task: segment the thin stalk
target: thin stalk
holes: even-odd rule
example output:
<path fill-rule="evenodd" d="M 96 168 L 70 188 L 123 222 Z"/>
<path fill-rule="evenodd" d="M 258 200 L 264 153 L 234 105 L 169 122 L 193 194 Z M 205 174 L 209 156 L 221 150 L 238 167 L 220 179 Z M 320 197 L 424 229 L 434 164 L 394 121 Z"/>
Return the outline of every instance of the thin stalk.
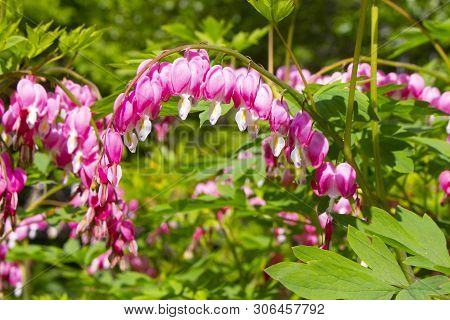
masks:
<path fill-rule="evenodd" d="M 47 198 L 66 187 L 67 185 L 68 184 L 63 184 L 61 185 L 57 185 L 48 191 L 40 197 L 34 202 L 32 203 L 27 207 L 26 212 L 29 212 L 35 209 L 43 203 Z"/>
<path fill-rule="evenodd" d="M 274 72 L 274 46 L 273 27 L 272 23 L 269 27 L 268 36 L 268 71 L 273 74 Z"/>
<path fill-rule="evenodd" d="M 289 54 L 301 77 L 304 84 L 306 93 L 310 101 L 312 108 L 315 112 L 317 112 L 317 108 L 314 99 L 313 95 L 310 89 L 307 81 L 302 71 L 302 68 L 291 48 L 290 48 L 288 44 L 281 33 L 278 27 L 275 25 L 274 27 L 282 42 L 284 46 L 289 53 Z"/>
<path fill-rule="evenodd" d="M 371 71 L 370 94 L 370 102 L 374 112 L 376 115 L 378 112 L 378 105 L 377 82 L 377 65 L 378 43 L 378 16 L 379 18 L 377 0 L 373 0 L 371 10 Z M 380 140 L 380 130 L 378 120 L 372 120 L 371 127 L 372 125 L 372 139 L 374 158 L 374 163 L 376 186 L 376 190 L 379 197 L 384 201 L 384 187 L 381 163 Z"/>
<path fill-rule="evenodd" d="M 87 79 L 83 76 L 76 72 L 70 69 L 62 67 L 52 67 L 48 69 L 47 68 L 46 73 L 65 73 L 76 79 L 77 79 L 86 84 L 94 91 L 97 97 L 97 99 L 101 99 L 102 97 L 100 91 L 96 85 L 91 81 Z"/>
<path fill-rule="evenodd" d="M 450 78 L 445 75 L 445 74 L 431 70 L 409 63 L 395 61 L 377 58 L 377 62 L 379 65 L 383 65 L 406 69 L 427 74 L 443 81 L 450 84 Z M 345 66 L 347 64 L 352 62 L 353 58 L 346 58 L 324 67 L 317 72 L 313 75 L 312 79 L 316 79 L 320 76 L 333 70 L 337 68 Z M 370 57 L 360 56 L 360 60 L 366 62 L 370 62 Z"/>
<path fill-rule="evenodd" d="M 408 282 L 411 284 L 415 281 L 415 276 L 411 266 L 405 264 L 404 261 L 406 258 L 407 257 L 405 252 L 401 250 L 397 249 L 394 249 L 395 255 L 396 255 L 396 259 L 400 266 Z"/>
<path fill-rule="evenodd" d="M 356 88 L 357 72 L 359 61 L 360 54 L 363 35 L 364 33 L 365 15 L 367 7 L 367 0 L 361 0 L 361 4 L 359 14 L 359 21 L 357 31 L 355 48 L 354 50 L 353 65 L 351 77 L 349 90 L 348 105 L 346 112 L 346 120 L 344 134 L 344 146 L 343 151 L 345 158 L 350 160 L 352 166 L 355 162 L 352 154 L 351 147 L 351 141 L 352 125 L 354 105 L 355 93 Z"/>
<path fill-rule="evenodd" d="M 450 61 L 447 55 L 444 50 L 441 46 L 431 35 L 428 31 L 423 25 L 420 21 L 418 21 L 404 9 L 395 3 L 389 0 L 382 0 L 386 5 L 397 12 L 409 21 L 413 26 L 417 26 L 424 35 L 428 39 L 445 63 L 448 69 L 450 70 Z"/>
<path fill-rule="evenodd" d="M 283 79 L 286 83 L 289 79 L 290 61 L 290 55 L 289 51 L 292 49 L 293 37 L 295 29 L 295 22 L 298 10 L 299 10 L 299 4 L 296 0 L 295 7 L 295 8 L 291 16 L 291 18 L 288 31 L 287 40 L 287 47 L 285 53 L 285 57 L 284 66 L 285 68 L 284 79 Z"/>
<path fill-rule="evenodd" d="M 0 24 L 5 19 L 6 15 L 7 0 L 4 0 L 0 1 Z"/>

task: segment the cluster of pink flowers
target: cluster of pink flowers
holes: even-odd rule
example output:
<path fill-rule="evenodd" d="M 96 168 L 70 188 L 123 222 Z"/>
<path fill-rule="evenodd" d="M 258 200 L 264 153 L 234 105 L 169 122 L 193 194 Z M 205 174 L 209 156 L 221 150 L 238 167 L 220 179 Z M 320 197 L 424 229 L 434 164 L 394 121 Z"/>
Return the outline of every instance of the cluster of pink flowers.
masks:
<path fill-rule="evenodd" d="M 15 262 L 10 262 L 6 261 L 6 256 L 8 249 L 5 244 L 0 244 L 0 293 L 4 291 L 9 288 L 14 288 L 14 294 L 17 296 L 21 295 L 23 283 L 22 272 L 19 264 Z"/>
<path fill-rule="evenodd" d="M 25 171 L 20 168 L 14 168 L 13 163 L 8 153 L 4 152 L 0 154 L 0 235 L 3 235 L 4 226 L 7 218 L 10 218 L 14 226 L 15 225 L 16 217 L 16 211 L 18 203 L 18 193 L 24 188 L 27 178 Z"/>
<path fill-rule="evenodd" d="M 14 288 L 14 294 L 18 297 L 21 293 L 23 284 L 21 263 L 17 262 L 11 262 L 6 260 L 6 256 L 9 250 L 10 249 L 15 246 L 17 241 L 21 241 L 25 239 L 34 239 L 38 231 L 44 231 L 48 225 L 43 214 L 39 214 L 34 216 L 28 217 L 21 221 L 15 230 L 12 229 L 11 221 L 11 217 L 6 219 L 5 228 L 5 234 L 7 234 L 6 243 L 0 243 L 0 293 L 9 288 Z"/>
<path fill-rule="evenodd" d="M 47 92 L 43 86 L 38 83 L 39 78 L 25 77 L 18 82 L 17 89 L 11 96 L 8 109 L 3 113 L 4 106 L 2 102 L 2 123 L 4 127 L 2 138 L 6 145 L 20 153 L 20 163 L 29 164 L 38 145 L 35 140 L 39 138 L 44 149 L 51 154 L 55 164 L 66 172 L 66 178 L 70 173 L 81 179 L 70 204 L 77 207 L 88 207 L 87 213 L 76 228 L 76 233 L 81 234 L 84 242 L 106 240 L 111 249 L 111 257 L 113 265 L 119 261 L 127 247 L 132 253 L 136 253 L 137 247 L 134 237 L 134 229 L 130 219 L 138 206 L 134 203 L 127 204 L 123 199 L 123 192 L 118 186 L 121 176 L 120 162 L 122 153 L 122 140 L 120 135 L 107 129 L 105 120 L 93 124 L 90 106 L 98 99 L 87 85 L 82 86 L 69 80 L 62 81 L 64 88 L 58 86 L 53 92 Z M 26 179 L 24 171 L 18 168 L 12 170 L 12 164 L 6 153 L 2 156 L 3 164 L 0 173 L 0 194 L 2 202 L 1 222 L 5 222 L 7 217 L 11 217 L 12 228 L 15 224 L 15 210 L 17 206 L 17 194 L 24 186 Z M 100 143 L 96 134 L 97 129 L 101 138 Z M 101 142 L 103 150 L 99 147 Z"/>
<path fill-rule="evenodd" d="M 391 84 L 405 86 L 402 88 L 388 93 L 393 99 L 414 99 L 428 102 L 431 106 L 444 112 L 450 115 L 450 91 L 441 93 L 438 88 L 430 86 L 426 86 L 423 78 L 417 73 L 410 74 L 390 72 L 387 74 L 381 70 L 377 70 L 377 86 L 381 86 Z M 345 72 L 335 72 L 331 75 L 318 76 L 311 74 L 311 72 L 305 69 L 302 71 L 308 83 L 327 84 L 335 82 L 349 82 L 351 77 L 352 65 L 350 64 Z M 303 91 L 304 84 L 297 69 L 293 66 L 289 69 L 288 83 L 299 91 Z M 370 79 L 371 71 L 370 65 L 366 63 L 362 63 L 358 65 L 357 76 L 366 79 Z M 284 80 L 286 72 L 285 67 L 280 67 L 276 73 L 277 77 Z M 368 83 L 357 88 L 365 92 L 370 88 L 370 84 Z"/>
<path fill-rule="evenodd" d="M 180 119 L 185 120 L 192 106 L 200 99 L 211 101 L 209 121 L 212 125 L 216 124 L 221 114 L 221 104 L 233 102 L 238 110 L 235 117 L 238 127 L 242 131 L 248 129 L 253 135 L 258 133 L 257 120 L 267 120 L 270 125 L 271 134 L 269 144 L 275 159 L 284 150 L 286 157 L 305 172 L 307 167 L 318 168 L 314 185 L 317 195 L 335 197 L 339 196 L 351 197 L 356 189 L 354 169 L 348 164 L 342 164 L 335 170 L 333 164 L 324 162 L 329 148 L 329 143 L 322 133 L 313 129 L 312 120 L 306 112 L 299 112 L 292 118 L 289 112 L 287 103 L 281 99 L 274 99 L 271 87 L 263 82 L 259 74 L 252 70 L 234 69 L 217 65 L 210 67 L 210 60 L 206 50 L 186 50 L 183 58 L 176 59 L 173 63 L 165 62 L 154 62 L 149 69 L 150 60 L 143 61 L 137 71 L 138 78 L 133 89 L 126 97 L 123 93 L 118 96 L 115 103 L 114 128 L 123 138 L 125 144 L 131 152 L 135 152 L 138 142 L 146 139 L 152 128 L 152 121 L 156 119 L 161 109 L 161 103 L 175 96 L 181 97 L 178 106 Z"/>

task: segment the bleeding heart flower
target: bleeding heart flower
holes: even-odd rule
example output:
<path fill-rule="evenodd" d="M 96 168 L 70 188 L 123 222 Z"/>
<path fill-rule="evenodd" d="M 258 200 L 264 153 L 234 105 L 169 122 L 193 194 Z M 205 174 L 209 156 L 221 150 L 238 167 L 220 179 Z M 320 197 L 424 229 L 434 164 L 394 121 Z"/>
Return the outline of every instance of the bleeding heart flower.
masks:
<path fill-rule="evenodd" d="M 341 163 L 336 167 L 330 162 L 325 162 L 317 170 L 315 174 L 315 181 L 311 182 L 315 194 L 321 197 L 324 196 L 328 196 L 333 199 L 335 199 L 340 196 L 347 198 L 352 197 L 356 190 L 356 172 L 348 163 Z"/>

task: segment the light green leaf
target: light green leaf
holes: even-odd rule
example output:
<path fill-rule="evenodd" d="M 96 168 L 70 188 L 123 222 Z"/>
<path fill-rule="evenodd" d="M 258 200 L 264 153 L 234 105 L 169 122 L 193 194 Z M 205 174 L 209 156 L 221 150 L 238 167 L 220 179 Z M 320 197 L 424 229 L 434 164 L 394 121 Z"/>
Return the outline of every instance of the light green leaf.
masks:
<path fill-rule="evenodd" d="M 278 23 L 290 14 L 295 8 L 293 0 L 248 0 L 249 3 L 262 15 L 269 21 L 272 23 Z"/>
<path fill-rule="evenodd" d="M 431 262 L 433 266 L 448 268 L 450 267 L 450 259 L 446 245 L 446 240 L 444 235 L 437 225 L 428 215 L 420 216 L 412 212 L 398 206 L 397 213 L 399 220 L 397 220 L 392 216 L 383 210 L 376 208 L 372 208 L 372 223 L 363 227 L 368 231 L 381 237 L 386 242 L 395 247 L 405 250 L 414 255 L 420 256 Z"/>
<path fill-rule="evenodd" d="M 371 242 L 366 234 L 349 225 L 347 237 L 351 247 L 359 257 L 363 261 L 369 266 L 378 278 L 383 280 L 392 285 L 397 286 L 408 286 L 408 282 L 391 251 L 387 247 L 380 239 L 374 236 Z"/>
<path fill-rule="evenodd" d="M 429 147 L 437 151 L 447 158 L 450 158 L 450 144 L 443 140 L 433 138 L 417 137 L 412 137 L 407 139 L 413 142 L 418 143 Z"/>
<path fill-rule="evenodd" d="M 399 290 L 394 287 L 379 279 L 375 275 L 373 271 L 364 267 L 333 252 L 311 247 L 300 246 L 293 249 L 297 257 L 303 257 L 305 264 L 297 263 L 285 262 L 269 267 L 266 271 L 271 277 L 279 281 L 285 286 L 299 296 L 309 299 L 389 299 Z"/>
<path fill-rule="evenodd" d="M 41 173 L 46 174 L 47 174 L 49 163 L 50 165 L 51 160 L 49 155 L 44 153 L 38 152 L 34 155 L 34 163 L 36 167 Z"/>
<path fill-rule="evenodd" d="M 443 276 L 435 276 L 433 277 L 426 278 L 412 284 L 408 287 L 399 292 L 396 298 L 398 300 L 426 300 L 434 298 L 434 297 L 442 299 L 449 299 L 450 291 L 450 278 Z"/>

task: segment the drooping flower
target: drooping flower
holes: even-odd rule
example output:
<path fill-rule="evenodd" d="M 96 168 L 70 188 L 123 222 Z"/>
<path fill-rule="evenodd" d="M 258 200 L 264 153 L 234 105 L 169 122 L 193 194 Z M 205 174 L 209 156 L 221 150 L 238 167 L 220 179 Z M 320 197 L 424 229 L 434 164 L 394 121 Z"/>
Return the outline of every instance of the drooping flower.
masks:
<path fill-rule="evenodd" d="M 340 196 L 347 198 L 352 197 L 356 190 L 356 172 L 348 163 L 341 163 L 336 167 L 330 162 L 325 162 L 316 170 L 315 179 L 311 183 L 315 194 L 321 197 L 326 196 L 335 199 Z"/>
<path fill-rule="evenodd" d="M 288 131 L 289 126 L 290 122 L 290 117 L 288 107 L 286 102 L 275 99 L 272 104 L 270 116 L 269 120 L 271 131 L 271 146 L 273 154 L 277 157 L 279 156 L 286 143 L 284 137 Z"/>
<path fill-rule="evenodd" d="M 203 93 L 204 97 L 208 100 L 212 101 L 209 120 L 212 125 L 215 125 L 221 114 L 221 103 L 229 103 L 233 94 L 235 87 L 236 79 L 234 73 L 232 69 L 228 67 L 222 68 L 219 64 L 209 69 L 206 75 L 204 84 Z"/>

